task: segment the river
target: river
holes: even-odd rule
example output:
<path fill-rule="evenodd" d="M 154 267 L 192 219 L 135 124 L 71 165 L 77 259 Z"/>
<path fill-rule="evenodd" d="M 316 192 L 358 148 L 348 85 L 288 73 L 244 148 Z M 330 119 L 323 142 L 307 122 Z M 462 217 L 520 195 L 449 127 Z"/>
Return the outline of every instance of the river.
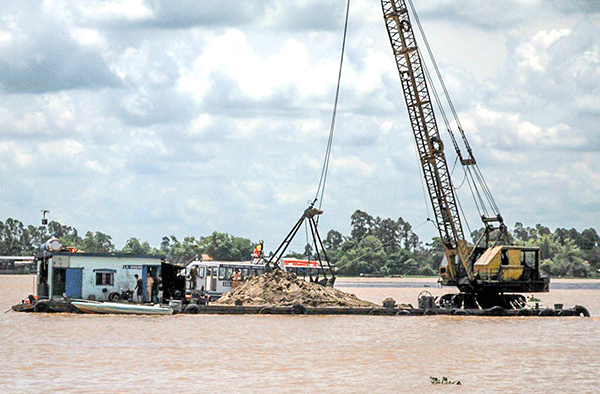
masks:
<path fill-rule="evenodd" d="M 4 313 L 0 319 L 0 393 L 142 393 L 158 392 L 219 393 L 349 393 L 442 392 L 497 393 L 600 392 L 600 280 L 579 281 L 557 280 L 552 283 L 551 292 L 538 295 L 544 306 L 562 302 L 568 308 L 580 303 L 589 309 L 592 318 L 557 317 L 365 316 L 201 315 L 146 316 Z M 434 279 L 340 278 L 336 286 L 361 298 L 379 303 L 387 297 L 415 305 L 418 294 L 423 290 L 439 296 L 449 290 L 438 288 Z M 34 276 L 0 276 L 0 308 L 5 311 L 32 292 Z M 460 380 L 462 385 L 431 385 L 430 376 Z"/>

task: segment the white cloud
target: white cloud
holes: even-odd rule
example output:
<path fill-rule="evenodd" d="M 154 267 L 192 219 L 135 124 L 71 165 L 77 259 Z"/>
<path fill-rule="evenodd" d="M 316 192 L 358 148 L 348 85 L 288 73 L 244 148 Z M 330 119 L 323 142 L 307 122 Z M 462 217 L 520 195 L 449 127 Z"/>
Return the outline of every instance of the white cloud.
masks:
<path fill-rule="evenodd" d="M 152 19 L 154 15 L 151 9 L 146 6 L 146 1 L 142 0 L 110 0 L 101 2 L 79 2 L 75 7 L 80 14 L 87 19 L 93 21 L 100 21 L 104 22 L 126 20 L 124 21 L 134 22 Z"/>
<path fill-rule="evenodd" d="M 186 1 L 46 2 L 41 9 L 31 10 L 21 1 L 0 4 L 0 104 L 0 178 L 6 215 L 28 221 L 33 206 L 50 206 L 53 214 L 81 230 L 110 232 L 118 243 L 134 235 L 156 246 L 163 235 L 204 235 L 216 230 L 279 243 L 315 194 L 329 132 L 339 61 L 345 4 L 333 1 L 286 2 L 249 0 L 209 2 L 201 7 Z M 432 47 L 441 49 L 437 59 L 475 153 L 507 220 L 517 219 L 527 225 L 534 221 L 567 227 L 589 227 L 598 222 L 598 180 L 600 51 L 598 13 L 539 1 L 494 3 L 477 1 L 415 1 Z M 402 217 L 415 225 L 424 221 L 426 211 L 412 134 L 379 4 L 358 0 L 352 3 L 346 53 L 322 223 L 347 226 L 338 230 L 347 233 L 350 214 L 358 208 L 383 217 Z M 436 235 L 425 231 L 420 238 Z"/>
<path fill-rule="evenodd" d="M 559 29 L 561 30 L 543 31 L 538 32 L 529 42 L 521 44 L 516 50 L 516 55 L 523 59 L 518 64 L 520 67 L 540 73 L 546 71 L 548 63 L 551 60 L 547 52 L 548 48 L 555 42 L 562 37 L 568 36 L 571 32 L 569 29 Z"/>

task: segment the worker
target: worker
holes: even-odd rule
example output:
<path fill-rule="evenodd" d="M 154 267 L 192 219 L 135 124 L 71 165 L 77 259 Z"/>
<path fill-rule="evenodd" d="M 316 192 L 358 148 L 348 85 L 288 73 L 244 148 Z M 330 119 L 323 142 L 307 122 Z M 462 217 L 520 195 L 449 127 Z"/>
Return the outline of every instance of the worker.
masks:
<path fill-rule="evenodd" d="M 147 302 L 152 302 L 153 300 L 153 296 L 152 298 L 154 280 L 150 272 L 148 272 L 148 275 L 146 289 L 147 290 L 146 293 Z"/>
<path fill-rule="evenodd" d="M 163 282 L 162 277 L 161 275 L 158 275 L 157 281 L 158 281 L 157 285 L 158 295 L 158 303 L 162 303 L 164 291 L 164 286 Z"/>
<path fill-rule="evenodd" d="M 190 270 L 190 276 L 191 288 L 192 290 L 196 290 L 197 282 L 197 271 L 196 267 L 195 267 Z"/>
<path fill-rule="evenodd" d="M 240 278 L 239 275 L 239 270 L 237 269 L 235 269 L 232 276 L 232 288 L 236 288 L 238 286 L 238 282 Z"/>
<path fill-rule="evenodd" d="M 136 280 L 136 285 L 134 289 L 136 291 L 137 295 L 137 299 L 138 303 L 142 303 L 143 291 L 143 282 L 141 278 L 136 274 L 134 276 Z"/>
<path fill-rule="evenodd" d="M 262 255 L 262 243 L 259 243 L 255 248 L 253 253 L 253 257 L 256 258 L 260 258 Z"/>

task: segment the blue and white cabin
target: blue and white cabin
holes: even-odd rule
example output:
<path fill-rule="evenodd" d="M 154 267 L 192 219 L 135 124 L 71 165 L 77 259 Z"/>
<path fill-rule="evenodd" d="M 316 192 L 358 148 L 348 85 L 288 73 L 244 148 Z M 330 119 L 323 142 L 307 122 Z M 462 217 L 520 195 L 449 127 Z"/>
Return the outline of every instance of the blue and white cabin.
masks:
<path fill-rule="evenodd" d="M 143 283 L 144 300 L 149 300 L 149 296 L 146 292 L 148 276 L 152 276 L 156 284 L 156 278 L 161 272 L 161 265 L 165 260 L 159 257 L 144 257 L 125 255 L 75 253 L 60 251 L 58 252 L 45 252 L 37 258 L 37 294 L 38 298 L 66 297 L 80 299 L 94 299 L 100 301 L 107 301 L 110 294 L 134 289 L 136 285 L 136 274 L 142 279 Z"/>

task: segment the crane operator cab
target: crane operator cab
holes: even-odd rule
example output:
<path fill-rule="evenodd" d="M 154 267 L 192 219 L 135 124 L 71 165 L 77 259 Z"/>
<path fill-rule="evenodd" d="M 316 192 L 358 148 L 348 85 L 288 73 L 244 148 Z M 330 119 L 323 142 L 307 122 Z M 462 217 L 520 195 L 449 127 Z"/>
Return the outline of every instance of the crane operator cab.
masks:
<path fill-rule="evenodd" d="M 452 259 L 451 266 L 462 269 L 455 254 L 446 253 L 439 271 L 441 276 L 442 285 L 454 285 L 460 288 L 467 284 L 463 291 L 472 292 L 478 292 L 482 290 L 492 291 L 500 293 L 507 292 L 547 292 L 549 288 L 549 279 L 540 275 L 539 265 L 540 261 L 540 249 L 536 247 L 513 246 L 501 245 L 488 248 L 476 248 L 471 255 L 471 260 L 473 276 L 473 280 L 466 282 L 461 280 L 458 284 L 456 280 L 452 278 L 451 271 L 448 266 L 448 258 Z M 458 277 L 464 277 L 464 273 L 458 273 Z"/>

